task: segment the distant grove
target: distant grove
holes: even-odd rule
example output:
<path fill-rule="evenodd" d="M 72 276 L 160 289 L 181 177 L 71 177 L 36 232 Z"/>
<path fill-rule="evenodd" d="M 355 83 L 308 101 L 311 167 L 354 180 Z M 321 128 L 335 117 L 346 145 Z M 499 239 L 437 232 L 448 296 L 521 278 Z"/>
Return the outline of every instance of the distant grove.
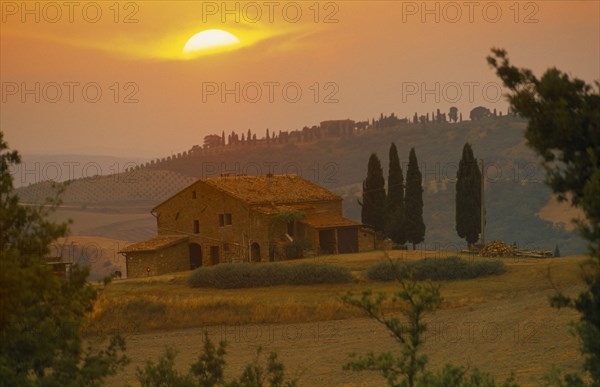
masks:
<path fill-rule="evenodd" d="M 451 107 L 448 113 L 442 113 L 439 108 L 434 112 L 419 115 L 415 112 L 412 118 L 400 118 L 393 113 L 388 116 L 381 113 L 379 118 L 362 121 L 355 121 L 350 119 L 322 121 L 319 125 L 288 131 L 273 131 L 267 128 L 262 136 L 250 129 L 241 133 L 233 131 L 228 134 L 224 131 L 219 134 L 211 134 L 204 137 L 202 146 L 196 144 L 189 150 L 166 157 L 159 158 L 125 170 L 130 171 L 145 168 L 151 168 L 161 163 L 173 160 L 205 154 L 211 154 L 227 148 L 232 148 L 240 146 L 253 146 L 271 144 L 308 143 L 327 138 L 336 138 L 364 134 L 375 131 L 396 127 L 415 125 L 424 125 L 430 123 L 463 122 L 463 117 L 456 107 Z M 503 117 L 503 113 L 495 109 L 491 110 L 480 105 L 471 110 L 468 118 L 473 121 L 489 117 Z M 509 111 L 506 115 L 514 115 Z"/>

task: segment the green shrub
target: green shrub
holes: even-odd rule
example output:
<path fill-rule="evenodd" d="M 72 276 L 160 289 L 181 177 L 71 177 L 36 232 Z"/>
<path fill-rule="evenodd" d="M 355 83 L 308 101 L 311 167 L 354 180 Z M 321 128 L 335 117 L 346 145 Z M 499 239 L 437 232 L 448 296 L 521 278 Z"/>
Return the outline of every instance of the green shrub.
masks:
<path fill-rule="evenodd" d="M 298 383 L 297 379 L 290 379 L 286 377 L 284 364 L 279 360 L 276 353 L 271 353 L 267 359 L 266 363 L 260 359 L 262 348 L 258 348 L 254 360 L 246 365 L 240 377 L 227 382 L 224 377 L 225 369 L 226 342 L 222 341 L 217 346 L 210 340 L 207 332 L 205 330 L 203 353 L 200 354 L 195 363 L 191 364 L 188 373 L 181 373 L 175 367 L 175 359 L 176 353 L 172 348 L 167 348 L 165 353 L 160 357 L 157 363 L 148 360 L 143 368 L 137 366 L 136 375 L 141 387 L 206 387 L 210 386 L 247 387 L 297 387 Z"/>
<path fill-rule="evenodd" d="M 193 287 L 220 288 L 244 288 L 286 285 L 299 285 L 345 283 L 353 281 L 351 271 L 347 268 L 336 265 L 320 263 L 303 263 L 295 265 L 285 265 L 277 263 L 252 264 L 248 263 L 229 263 L 206 267 L 202 267 L 195 270 L 188 279 L 188 286 Z"/>
<path fill-rule="evenodd" d="M 301 241 L 295 240 L 292 242 L 286 242 L 283 247 L 284 254 L 287 260 L 288 259 L 296 259 L 303 258 L 304 246 L 304 245 Z"/>
<path fill-rule="evenodd" d="M 465 367 L 446 364 L 443 369 L 439 370 L 435 373 L 431 372 L 426 372 L 418 381 L 417 386 L 438 387 L 456 386 L 465 387 L 520 387 L 515 381 L 515 376 L 511 373 L 510 377 L 500 384 L 496 384 L 495 380 L 489 373 L 481 371 L 477 368 L 472 369 L 469 374 L 469 369 Z"/>
<path fill-rule="evenodd" d="M 504 264 L 501 260 L 468 261 L 455 256 L 444 258 L 427 258 L 416 261 L 399 261 L 391 262 L 387 261 L 378 263 L 370 267 L 367 272 L 369 279 L 379 281 L 392 281 L 396 279 L 396 273 L 405 279 L 411 272 L 413 280 L 447 280 L 470 279 L 484 276 L 502 274 L 505 270 Z"/>

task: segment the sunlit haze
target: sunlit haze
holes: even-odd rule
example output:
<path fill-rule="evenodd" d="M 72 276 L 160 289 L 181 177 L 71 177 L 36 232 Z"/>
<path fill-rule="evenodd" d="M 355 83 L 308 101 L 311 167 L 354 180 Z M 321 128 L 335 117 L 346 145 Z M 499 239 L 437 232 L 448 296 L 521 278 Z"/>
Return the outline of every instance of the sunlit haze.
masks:
<path fill-rule="evenodd" d="M 539 72 L 554 65 L 590 82 L 600 78 L 600 3 L 593 1 L 485 2 L 467 7 L 459 2 L 433 2 L 421 9 L 421 2 L 329 2 L 313 3 L 149 2 L 107 3 L 74 4 L 3 2 L 0 65 L 3 85 L 0 124 L 12 146 L 24 153 L 67 153 L 154 157 L 180 152 L 202 142 L 206 134 L 236 131 L 294 130 L 330 119 L 366 120 L 393 112 L 400 118 L 428 112 L 435 105 L 445 112 L 452 105 L 465 112 L 479 105 L 506 110 L 498 81 L 484 59 L 492 47 L 506 48 L 514 62 Z"/>

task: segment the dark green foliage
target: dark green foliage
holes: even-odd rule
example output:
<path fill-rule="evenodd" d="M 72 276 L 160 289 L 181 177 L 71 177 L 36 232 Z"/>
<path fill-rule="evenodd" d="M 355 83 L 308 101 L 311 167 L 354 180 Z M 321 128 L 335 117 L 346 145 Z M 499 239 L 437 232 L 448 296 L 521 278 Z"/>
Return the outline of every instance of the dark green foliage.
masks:
<path fill-rule="evenodd" d="M 579 231 L 590 243 L 590 259 L 584 264 L 584 279 L 588 287 L 575 298 L 568 297 L 560 293 L 551 299 L 552 305 L 558 308 L 572 307 L 582 314 L 574 330 L 582 341 L 581 353 L 585 356 L 584 371 L 589 373 L 593 385 L 600 385 L 600 92 L 600 82 L 596 82 L 596 89 L 579 79 L 571 77 L 555 68 L 548 69 L 539 79 L 528 69 L 517 68 L 510 63 L 506 51 L 495 48 L 487 59 L 510 92 L 508 96 L 511 110 L 529 120 L 525 135 L 528 145 L 540 155 L 547 175 L 546 182 L 561 200 L 569 200 L 573 206 L 581 209 L 587 220 L 578 222 Z"/>
<path fill-rule="evenodd" d="M 470 114 L 470 118 L 472 121 L 476 120 L 480 120 L 490 116 L 492 115 L 489 109 L 482 106 L 479 106 L 471 110 Z"/>
<path fill-rule="evenodd" d="M 286 242 L 283 247 L 285 256 L 288 259 L 298 259 L 303 257 L 303 249 L 302 245 L 296 242 Z"/>
<path fill-rule="evenodd" d="M 406 179 L 405 206 L 405 228 L 407 241 L 413 244 L 413 249 L 415 249 L 415 245 L 424 241 L 426 227 L 423 220 L 423 199 L 422 176 L 420 172 L 416 155 L 414 148 L 410 149 L 409 160 Z"/>
<path fill-rule="evenodd" d="M 196 363 L 192 364 L 190 369 L 191 373 L 198 381 L 198 385 L 202 387 L 207 387 L 222 384 L 224 380 L 224 374 L 225 362 L 224 357 L 226 353 L 225 349 L 226 343 L 222 341 L 217 348 L 209 339 L 208 334 L 205 330 L 204 345 L 203 352 L 199 357 Z"/>
<path fill-rule="evenodd" d="M 400 289 L 393 296 L 392 303 L 400 308 L 402 319 L 398 317 L 385 315 L 382 309 L 382 304 L 388 297 L 382 293 L 374 296 L 370 290 L 364 291 L 359 298 L 350 293 L 343 297 L 342 301 L 347 304 L 363 310 L 367 315 L 385 326 L 399 345 L 401 350 L 397 358 L 391 351 L 376 355 L 372 352 L 363 357 L 351 356 L 355 359 L 345 365 L 343 369 L 357 371 L 376 371 L 384 376 L 389 386 L 415 386 L 419 377 L 424 372 L 427 361 L 427 356 L 420 354 L 424 341 L 423 337 L 427 326 L 423 319 L 426 314 L 435 310 L 440 305 L 442 300 L 438 286 L 434 284 L 403 279 L 399 278 Z"/>
<path fill-rule="evenodd" d="M 142 387 L 190 387 L 200 385 L 193 380 L 189 374 L 185 375 L 180 374 L 174 367 L 175 363 L 176 352 L 172 348 L 167 348 L 164 355 L 160 357 L 156 364 L 151 361 L 147 361 L 143 369 L 138 367 L 136 373 L 139 382 Z"/>
<path fill-rule="evenodd" d="M 301 285 L 347 283 L 353 281 L 351 271 L 347 268 L 331 264 L 317 263 L 303 263 L 292 265 L 273 263 L 264 264 L 232 263 L 199 268 L 194 271 L 188 279 L 188 286 L 193 287 L 232 288 L 243 288 L 288 285 Z"/>
<path fill-rule="evenodd" d="M 137 378 L 142 387 L 293 387 L 297 386 L 297 379 L 287 380 L 285 376 L 285 367 L 278 359 L 276 353 L 272 353 L 268 356 L 266 367 L 261 364 L 260 360 L 261 348 L 258 348 L 255 359 L 247 365 L 239 378 L 226 382 L 224 378 L 226 347 L 226 343 L 221 341 L 217 348 L 205 333 L 203 352 L 191 366 L 188 372 L 184 374 L 179 372 L 175 368 L 175 360 L 176 354 L 174 350 L 167 348 L 165 354 L 161 356 L 156 364 L 148 360 L 143 369 L 138 367 L 136 371 Z"/>
<path fill-rule="evenodd" d="M 449 114 L 449 120 L 452 122 L 457 122 L 458 120 L 458 110 L 457 108 L 453 106 L 454 107 L 450 107 Z"/>
<path fill-rule="evenodd" d="M 556 245 L 554 251 L 553 256 L 556 257 L 561 257 L 561 255 L 560 250 L 558 245 Z"/>
<path fill-rule="evenodd" d="M 465 239 L 470 246 L 479 240 L 479 235 L 481 231 L 481 180 L 482 178 L 477 161 L 474 156 L 470 143 L 465 143 L 462 154 L 457 173 L 456 192 L 456 214 L 456 229 L 459 237 Z"/>
<path fill-rule="evenodd" d="M 373 228 L 376 232 L 383 232 L 385 227 L 385 206 L 386 202 L 385 183 L 381 163 L 377 155 L 373 153 L 369 158 L 367 176 L 363 183 L 363 189 L 362 202 L 358 202 L 362 205 L 361 218 L 362 223 Z"/>
<path fill-rule="evenodd" d="M 289 241 L 284 244 L 283 249 L 284 255 L 286 259 L 298 259 L 304 257 L 304 251 L 311 245 L 305 240 L 296 238 L 292 241 Z"/>
<path fill-rule="evenodd" d="M 126 345 L 121 337 L 113 337 L 105 348 L 99 350 L 89 347 L 84 349 L 80 333 L 80 328 L 86 313 L 90 312 L 98 292 L 86 280 L 89 271 L 74 264 L 69 279 L 57 277 L 45 263 L 45 256 L 49 251 L 49 244 L 57 238 L 67 234 L 67 225 L 50 223 L 46 218 L 60 203 L 58 199 L 48 199 L 46 207 L 18 206 L 18 199 L 13 190 L 12 178 L 8 172 L 9 166 L 21 162 L 17 152 L 9 152 L 0 131 L 0 368 L 0 386 L 100 386 L 107 375 L 113 375 L 129 361 L 122 354 Z"/>
<path fill-rule="evenodd" d="M 598 200 L 600 196 L 600 94 L 583 81 L 576 78 L 572 79 L 566 74 L 555 68 L 548 69 L 540 79 L 536 78 L 529 69 L 520 69 L 511 65 L 504 50 L 492 50 L 495 57 L 488 57 L 488 61 L 496 70 L 498 75 L 511 92 L 508 98 L 513 111 L 529 120 L 525 135 L 529 145 L 542 157 L 547 176 L 547 183 L 561 200 L 567 200 L 569 194 L 572 205 L 583 210 L 587 219 L 587 225 L 579 224 L 585 237 L 592 242 L 593 253 L 597 255 L 600 251 L 600 204 Z"/>
<path fill-rule="evenodd" d="M 276 252 L 275 235 L 276 226 L 277 227 L 282 224 L 286 224 L 292 222 L 297 222 L 305 218 L 306 215 L 303 211 L 294 210 L 290 211 L 278 212 L 272 219 L 270 224 L 268 233 L 269 247 L 269 256 L 274 257 Z M 303 250 L 307 242 L 295 240 L 291 246 L 288 242 L 284 247 L 284 256 L 289 259 L 301 258 L 303 254 L 302 248 Z"/>
<path fill-rule="evenodd" d="M 401 244 L 406 243 L 406 236 L 404 226 L 404 180 L 396 146 L 392 142 L 389 152 L 388 192 L 386 199 L 386 236 L 396 243 Z"/>
<path fill-rule="evenodd" d="M 392 281 L 396 280 L 398 274 L 403 278 L 408 278 L 409 276 L 415 280 L 432 280 L 436 281 L 470 279 L 492 275 L 498 275 L 504 273 L 505 269 L 504 263 L 500 260 L 484 260 L 470 261 L 454 256 L 445 258 L 427 258 L 415 261 L 384 261 L 376 264 L 370 267 L 367 272 L 369 279 L 377 281 Z"/>
<path fill-rule="evenodd" d="M 553 365 L 551 369 L 548 373 L 543 376 L 541 387 L 586 387 L 587 385 L 583 380 L 579 374 L 575 373 L 564 373 L 559 369 Z"/>
<path fill-rule="evenodd" d="M 442 370 L 435 373 L 426 373 L 419 381 L 418 386 L 437 387 L 446 387 L 450 386 L 455 387 L 493 387 L 497 386 L 492 376 L 487 373 L 483 372 L 476 368 L 472 370 L 470 374 L 468 374 L 468 370 L 464 367 L 460 367 L 449 364 L 447 364 Z M 513 375 L 497 387 L 519 387 L 514 381 L 514 374 Z"/>
<path fill-rule="evenodd" d="M 466 369 L 448 364 L 439 372 L 433 373 L 426 370 L 428 358 L 420 353 L 424 344 L 424 334 L 427 328 L 424 318 L 426 314 L 433 312 L 440 306 L 442 299 L 439 286 L 430 282 L 420 282 L 415 280 L 413 267 L 406 266 L 402 261 L 394 265 L 388 256 L 389 264 L 387 272 L 391 274 L 399 284 L 399 289 L 391 300 L 394 307 L 399 309 L 401 317 L 391 316 L 384 310 L 383 304 L 387 297 L 383 292 L 374 297 L 370 290 L 363 291 L 359 298 L 348 292 L 342 299 L 344 303 L 361 309 L 371 318 L 385 326 L 400 347 L 399 355 L 389 352 L 377 354 L 371 352 L 362 357 L 352 354 L 352 361 L 344 365 L 344 369 L 356 371 L 376 371 L 384 377 L 388 385 L 394 387 L 437 387 L 455 386 L 464 387 L 496 387 L 492 376 L 475 369 L 469 376 Z M 512 376 L 501 385 L 507 387 L 517 387 Z"/>
<path fill-rule="evenodd" d="M 255 358 L 252 363 L 247 365 L 239 379 L 233 381 L 226 386 L 229 387 L 287 387 L 293 387 L 297 386 L 297 379 L 286 380 L 284 370 L 284 365 L 279 361 L 276 353 L 272 353 L 268 356 L 266 369 L 260 363 L 261 348 L 259 347 Z"/>

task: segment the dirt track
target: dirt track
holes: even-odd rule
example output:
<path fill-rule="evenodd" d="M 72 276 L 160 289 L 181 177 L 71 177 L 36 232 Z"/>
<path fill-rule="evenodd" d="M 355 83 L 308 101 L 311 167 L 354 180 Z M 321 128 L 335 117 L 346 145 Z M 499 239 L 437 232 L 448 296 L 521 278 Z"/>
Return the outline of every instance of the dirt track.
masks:
<path fill-rule="evenodd" d="M 568 322 L 577 316 L 570 310 L 557 311 L 548 306 L 549 290 L 532 294 L 522 294 L 473 306 L 439 310 L 430 317 L 425 350 L 430 360 L 429 369 L 437 369 L 447 362 L 479 368 L 491 372 L 498 381 L 508 376 L 511 370 L 516 373 L 517 381 L 525 385 L 538 385 L 541 376 L 554 364 L 564 369 L 575 369 L 580 363 L 576 339 L 569 334 Z M 265 354 L 275 350 L 291 374 L 304 370 L 300 380 L 301 386 L 381 386 L 386 384 L 382 378 L 374 374 L 343 371 L 342 367 L 351 352 L 363 353 L 395 350 L 396 345 L 385 329 L 372 320 L 360 318 L 316 323 L 247 325 L 237 326 L 214 326 L 206 328 L 214 341 L 227 340 L 227 375 L 239 375 L 244 364 L 252 360 L 257 346 L 262 346 Z M 156 360 L 168 345 L 178 350 L 177 367 L 185 371 L 200 353 L 203 339 L 202 328 L 177 331 L 127 335 L 127 354 L 133 361 L 124 373 L 110 381 L 111 385 L 137 384 L 134 368 L 143 364 L 146 359 Z"/>

